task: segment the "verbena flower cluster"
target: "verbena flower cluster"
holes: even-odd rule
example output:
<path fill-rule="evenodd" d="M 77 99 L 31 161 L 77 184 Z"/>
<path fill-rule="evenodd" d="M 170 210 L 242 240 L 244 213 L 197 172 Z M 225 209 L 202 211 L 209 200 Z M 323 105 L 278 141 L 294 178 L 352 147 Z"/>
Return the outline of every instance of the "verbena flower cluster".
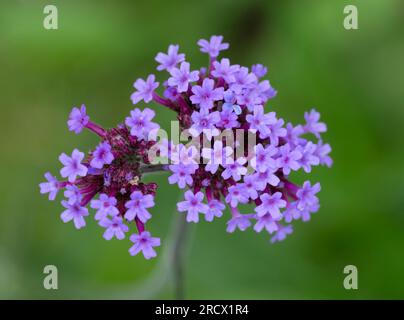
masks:
<path fill-rule="evenodd" d="M 228 58 L 218 59 L 219 53 L 229 48 L 229 44 L 223 42 L 223 36 L 213 36 L 208 40 L 198 40 L 199 49 L 209 55 L 209 66 L 193 71 L 177 45 L 170 45 L 167 53 L 158 53 L 155 59 L 158 63 L 157 70 L 169 72 L 169 77 L 163 84 L 164 90 L 161 96 L 156 91 L 159 85 L 154 74 L 150 74 L 146 79 L 137 79 L 134 84 L 135 91 L 131 96 L 132 104 L 154 102 L 169 108 L 175 112 L 181 129 L 187 131 L 195 144 L 184 144 L 164 139 L 157 141 L 159 125 L 152 121 L 156 113 L 149 108 L 132 110 L 125 122 L 112 129 L 105 129 L 90 120 L 84 105 L 71 111 L 68 122 L 69 130 L 79 134 L 85 127 L 98 135 L 101 141 L 87 156 L 75 148 L 70 155 L 63 153 L 58 157 L 63 166 L 59 173 L 66 180 L 60 181 L 49 173 L 45 174 L 46 182 L 40 184 L 41 193 L 49 193 L 49 199 L 54 200 L 59 190 L 64 190 L 63 211 L 60 218 L 65 222 L 72 221 L 77 229 L 84 227 L 89 205 L 95 212 L 94 218 L 104 230 L 104 238 L 108 240 L 114 238 L 124 239 L 132 224 L 138 230 L 128 238 L 133 244 L 129 251 L 132 256 L 142 252 L 146 260 L 156 256 L 155 247 L 160 245 L 160 239 L 152 237 L 145 224 L 151 217 L 150 209 L 155 205 L 154 198 L 158 184 L 141 182 L 146 173 L 163 170 L 169 172 L 168 182 L 185 190 L 183 199 L 177 205 L 178 211 L 185 214 L 188 222 L 199 222 L 201 215 L 208 222 L 222 216 L 227 205 L 231 214 L 226 231 L 245 230 L 251 226 L 257 233 L 265 229 L 272 237 L 271 242 L 281 241 L 293 231 L 291 223 L 295 220 L 309 221 L 311 214 L 319 210 L 319 201 L 316 194 L 320 191 L 320 184 L 307 181 L 300 186 L 288 179 L 291 172 L 301 170 L 309 174 L 313 166 L 324 165 L 331 167 L 330 145 L 323 142 L 321 136 L 326 130 L 326 125 L 320 121 L 320 114 L 314 110 L 304 114 L 305 123 L 301 125 L 288 124 L 273 111 L 265 112 L 264 105 L 277 94 L 268 80 L 262 80 L 268 69 L 259 63 L 250 68 L 231 64 Z M 224 131 L 236 134 L 240 131 L 247 133 L 231 145 L 221 135 Z M 252 149 L 240 149 L 247 140 L 246 135 L 253 135 L 256 141 Z M 156 151 L 160 159 L 167 159 L 168 163 L 156 164 L 150 151 Z"/>

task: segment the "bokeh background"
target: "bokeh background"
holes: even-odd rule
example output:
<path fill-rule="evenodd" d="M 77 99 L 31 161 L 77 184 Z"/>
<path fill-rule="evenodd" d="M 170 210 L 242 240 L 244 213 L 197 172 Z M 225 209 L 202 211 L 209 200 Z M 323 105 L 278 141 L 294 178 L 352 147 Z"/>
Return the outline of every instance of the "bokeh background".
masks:
<path fill-rule="evenodd" d="M 88 150 L 99 141 L 89 131 L 77 136 L 67 131 L 66 120 L 71 107 L 85 102 L 92 119 L 108 128 L 122 121 L 133 107 L 129 98 L 134 80 L 155 71 L 154 55 L 176 42 L 195 68 L 206 64 L 207 56 L 199 52 L 196 40 L 221 33 L 232 46 L 225 54 L 235 63 L 249 66 L 258 62 L 268 66 L 271 83 L 278 89 L 278 96 L 267 106 L 294 123 L 302 122 L 304 111 L 315 106 L 330 129 L 324 139 L 333 146 L 334 168 L 315 168 L 309 180 L 322 182 L 321 208 L 310 223 L 296 223 L 294 234 L 282 243 L 270 246 L 268 234 L 251 232 L 225 233 L 225 219 L 190 226 L 189 237 L 185 240 L 186 254 L 185 281 L 186 297 L 192 299 L 321 299 L 404 298 L 404 147 L 402 142 L 404 123 L 404 3 L 398 0 L 328 1 L 243 1 L 239 0 L 171 1 L 16 1 L 5 0 L 0 2 L 0 179 L 0 298 L 72 299 L 77 298 L 174 298 L 170 244 L 177 215 L 175 205 L 180 193 L 176 187 L 169 187 L 165 175 L 152 177 L 160 183 L 150 228 L 153 234 L 161 236 L 163 244 L 156 259 L 149 261 L 128 255 L 129 241 L 103 241 L 101 228 L 88 218 L 88 228 L 76 231 L 71 223 L 64 225 L 60 219 L 61 205 L 40 195 L 38 186 L 47 170 L 55 174 L 59 171 L 58 154 L 74 149 Z M 359 30 L 346 31 L 343 27 L 343 7 L 348 4 L 357 5 L 359 12 Z M 349 292 L 343 288 L 343 267 L 350 264 L 357 266 L 359 273 L 359 290 Z M 47 291 L 43 287 L 43 268 L 51 263 L 59 269 L 59 289 Z M 43 29 L 43 7 L 55 3 L 59 12 L 59 30 Z M 174 114 L 154 104 L 161 127 L 168 128 Z M 297 181 L 303 181 L 305 174 L 295 176 Z"/>

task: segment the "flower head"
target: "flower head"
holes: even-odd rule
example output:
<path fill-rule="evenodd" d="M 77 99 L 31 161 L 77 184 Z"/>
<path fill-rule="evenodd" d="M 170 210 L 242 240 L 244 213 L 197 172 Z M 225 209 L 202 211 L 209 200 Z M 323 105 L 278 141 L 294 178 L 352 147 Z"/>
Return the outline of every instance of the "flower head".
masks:
<path fill-rule="evenodd" d="M 184 189 L 184 200 L 177 202 L 177 211 L 185 213 L 187 222 L 199 222 L 201 213 L 208 222 L 224 215 L 226 207 L 230 209 L 231 218 L 227 223 L 227 231 L 246 230 L 254 223 L 254 231 L 259 232 L 265 230 L 272 235 L 271 242 L 281 241 L 292 232 L 292 224 L 295 220 L 310 221 L 312 213 L 317 212 L 320 206 L 317 194 L 320 190 L 320 183 L 312 185 L 308 180 L 302 185 L 295 184 L 289 174 L 294 170 L 309 173 L 318 165 L 332 166 L 331 146 L 323 141 L 320 135 L 326 131 L 326 124 L 320 121 L 320 114 L 314 109 L 304 114 L 305 123 L 296 125 L 286 122 L 266 103 L 278 95 L 268 79 L 263 79 L 268 69 L 259 63 L 249 68 L 232 63 L 228 58 L 217 59 L 219 53 L 229 47 L 222 36 L 213 36 L 208 40 L 198 40 L 201 51 L 209 54 L 209 64 L 205 66 L 191 67 L 177 45 L 169 45 L 167 53 L 157 53 L 158 71 L 166 70 L 169 74 L 163 82 L 162 95 L 157 92 L 159 84 L 153 74 L 134 82 L 135 92 L 130 95 L 133 103 L 152 101 L 175 113 L 179 126 L 181 140 L 185 134 L 189 141 L 183 144 L 160 137 L 158 124 L 152 121 L 156 112 L 150 108 L 132 110 L 124 122 L 111 129 L 105 129 L 90 120 L 84 105 L 71 111 L 68 122 L 69 130 L 79 133 L 85 128 L 99 136 L 99 144 L 86 155 L 75 148 L 71 156 L 62 153 L 59 158 L 64 166 L 60 172 L 64 180 L 59 181 L 49 173 L 45 174 L 46 182 L 40 183 L 40 193 L 49 194 L 49 200 L 54 200 L 61 189 L 66 199 L 61 202 L 66 209 L 62 214 L 63 222 L 73 221 L 77 229 L 85 226 L 85 218 L 89 213 L 87 207 L 94 209 L 94 216 L 103 230 L 105 240 L 123 239 L 132 227 L 137 230 L 130 238 L 133 244 L 129 251 L 131 255 L 137 255 L 140 251 L 147 260 L 157 255 L 153 247 L 160 246 L 160 239 L 152 237 L 145 224 L 152 218 L 151 209 L 155 204 L 154 198 L 158 187 L 156 182 L 145 183 L 144 176 L 161 170 L 167 174 L 169 184 Z M 254 213 L 242 213 L 245 207 L 254 207 Z M 206 195 L 207 203 L 202 202 Z"/>

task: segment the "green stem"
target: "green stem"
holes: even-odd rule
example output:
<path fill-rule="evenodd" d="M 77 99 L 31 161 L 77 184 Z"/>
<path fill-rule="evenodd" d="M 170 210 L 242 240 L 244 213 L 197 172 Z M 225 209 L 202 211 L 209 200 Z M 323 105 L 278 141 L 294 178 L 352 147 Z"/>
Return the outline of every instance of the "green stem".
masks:
<path fill-rule="evenodd" d="M 185 269 L 185 252 L 186 244 L 189 232 L 189 225 L 183 214 L 178 217 L 179 220 L 175 232 L 175 237 L 173 240 L 173 256 L 172 254 L 173 262 L 173 271 L 175 291 L 174 293 L 175 299 L 179 300 L 183 300 L 185 297 L 185 283 L 184 279 Z"/>

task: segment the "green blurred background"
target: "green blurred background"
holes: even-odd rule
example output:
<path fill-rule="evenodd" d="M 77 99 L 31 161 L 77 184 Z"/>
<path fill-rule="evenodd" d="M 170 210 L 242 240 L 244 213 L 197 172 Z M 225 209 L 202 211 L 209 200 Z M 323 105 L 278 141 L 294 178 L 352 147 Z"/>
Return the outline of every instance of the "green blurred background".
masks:
<path fill-rule="evenodd" d="M 71 223 L 64 225 L 60 219 L 61 205 L 39 194 L 38 184 L 47 170 L 57 174 L 60 167 L 57 157 L 62 152 L 70 152 L 75 147 L 87 151 L 98 142 L 97 138 L 87 131 L 78 136 L 67 131 L 66 120 L 71 107 L 85 103 L 93 120 L 109 128 L 124 119 L 133 107 L 129 98 L 134 80 L 155 71 L 154 55 L 176 42 L 195 68 L 206 64 L 207 56 L 199 52 L 196 40 L 221 33 L 232 46 L 225 54 L 235 63 L 249 66 L 258 62 L 269 66 L 269 78 L 279 94 L 269 105 L 281 116 L 295 123 L 302 122 L 304 111 L 315 106 L 330 129 L 324 139 L 333 146 L 334 168 L 316 168 L 309 178 L 322 183 L 321 208 L 310 223 L 296 223 L 294 234 L 283 243 L 270 246 L 268 234 L 251 232 L 225 233 L 225 219 L 192 225 L 187 243 L 185 281 L 187 298 L 227 299 L 317 299 L 404 298 L 404 168 L 403 164 L 404 90 L 404 2 L 398 0 L 328 1 L 248 1 L 222 0 L 186 1 L 15 1 L 5 0 L 0 2 L 0 141 L 1 145 L 0 170 L 0 298 L 38 298 L 42 299 L 81 298 L 173 298 L 173 280 L 169 247 L 179 190 L 168 185 L 165 175 L 152 177 L 160 183 L 150 228 L 153 234 L 161 236 L 163 244 L 156 259 L 150 261 L 128 255 L 129 241 L 103 241 L 101 229 L 89 218 L 87 228 L 77 231 Z M 359 11 L 359 30 L 346 31 L 343 27 L 343 7 L 348 4 L 356 4 Z M 343 286 L 343 267 L 350 264 L 357 266 L 359 273 L 359 291 L 346 291 Z M 43 289 L 43 267 L 49 264 L 57 265 L 59 272 L 59 290 Z M 59 30 L 43 29 L 43 7 L 55 3 L 59 12 Z M 168 128 L 174 114 L 153 104 L 162 127 Z M 295 177 L 300 182 L 306 177 L 302 174 Z"/>

